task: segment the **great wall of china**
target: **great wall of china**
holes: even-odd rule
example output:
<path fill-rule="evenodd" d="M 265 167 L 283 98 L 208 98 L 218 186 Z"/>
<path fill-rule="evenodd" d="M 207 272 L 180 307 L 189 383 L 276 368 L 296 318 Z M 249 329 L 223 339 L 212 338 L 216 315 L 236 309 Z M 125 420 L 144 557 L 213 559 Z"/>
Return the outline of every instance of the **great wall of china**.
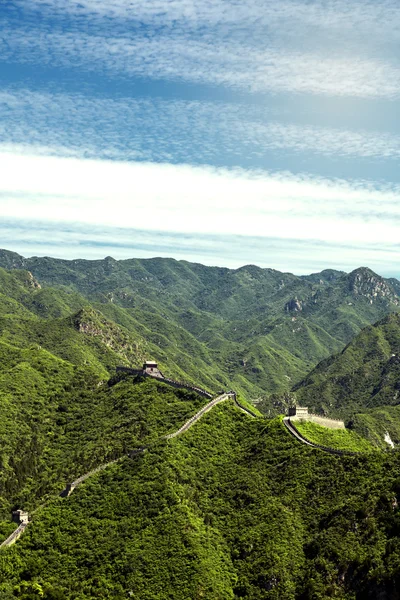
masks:
<path fill-rule="evenodd" d="M 289 408 L 288 413 L 289 418 L 293 421 L 298 421 L 300 420 L 315 423 L 330 429 L 345 429 L 345 425 L 343 421 L 338 419 L 330 418 L 315 414 L 308 411 L 308 407 L 302 407 L 297 405 Z"/>
<path fill-rule="evenodd" d="M 283 422 L 284 425 L 291 435 L 295 437 L 299 441 L 309 446 L 326 452 L 333 455 L 346 456 L 344 455 L 353 456 L 360 455 L 360 452 L 357 452 L 345 450 L 341 450 L 328 447 L 312 442 L 306 439 L 298 430 L 290 417 L 284 417 Z"/>
<path fill-rule="evenodd" d="M 183 388 L 196 393 L 203 397 L 211 399 L 213 395 L 205 389 L 195 386 L 189 383 L 177 381 L 164 376 L 158 368 L 156 363 L 146 362 L 142 369 L 134 369 L 127 367 L 116 367 L 116 373 L 126 373 L 130 375 L 136 376 L 149 377 L 160 380 L 169 385 L 176 388 Z M 150 368 L 148 365 L 155 365 Z"/>
<path fill-rule="evenodd" d="M 117 367 L 117 373 L 125 373 L 135 376 L 149 377 L 176 388 L 183 388 L 196 393 L 203 397 L 212 400 L 204 406 L 175 432 L 164 435 L 161 439 L 172 439 L 182 434 L 192 427 L 199 419 L 221 402 L 231 399 L 240 410 L 252 417 L 259 416 L 238 401 L 236 393 L 232 391 L 220 393 L 217 397 L 213 398 L 212 394 L 204 389 L 188 383 L 181 382 L 165 377 L 158 368 L 156 363 L 146 362 L 142 369 L 133 369 L 126 367 Z M 334 455 L 355 455 L 360 453 L 333 449 L 309 441 L 300 434 L 293 423 L 293 419 L 301 419 L 308 415 L 305 420 L 314 420 L 313 417 L 317 417 L 319 422 L 330 421 L 337 423 L 343 423 L 338 421 L 321 417 L 317 415 L 309 414 L 307 409 L 301 407 L 297 416 L 295 409 L 291 409 L 292 415 L 283 419 L 283 423 L 289 433 L 299 441 L 309 446 Z M 123 456 L 101 465 L 82 475 L 74 481 L 67 484 L 65 489 L 60 493 L 60 497 L 68 498 L 74 489 L 87 479 L 123 459 L 127 455 Z M 19 514 L 18 528 L 0 545 L 0 549 L 15 543 L 23 533 L 31 521 L 28 520 L 28 514 L 23 511 L 14 511 L 13 516 Z M 127 456 L 132 457 L 146 451 L 150 446 L 145 446 L 128 452 Z M 343 428 L 341 424 L 334 424 L 332 428 Z"/>
<path fill-rule="evenodd" d="M 175 432 L 162 436 L 162 439 L 172 439 L 180 435 L 189 429 L 210 410 L 220 403 L 231 398 L 241 410 L 254 417 L 257 416 L 243 406 L 237 401 L 235 392 L 224 392 L 212 400 L 204 406 L 193 416 L 187 421 Z M 60 497 L 66 498 L 72 493 L 74 489 L 90 477 L 95 474 L 122 460 L 126 455 L 122 456 L 102 465 L 84 474 L 71 483 L 67 484 L 64 490 L 60 493 Z M 23 533 L 31 521 L 28 521 L 28 513 L 21 511 L 15 511 L 24 515 L 24 520 L 20 522 L 18 528 L 5 540 L 0 544 L 0 548 L 8 547 L 15 543 Z M 128 452 L 127 456 L 132 457 L 146 451 L 150 447 L 144 446 L 141 448 Z M 193 390 L 193 385 L 188 387 Z"/>

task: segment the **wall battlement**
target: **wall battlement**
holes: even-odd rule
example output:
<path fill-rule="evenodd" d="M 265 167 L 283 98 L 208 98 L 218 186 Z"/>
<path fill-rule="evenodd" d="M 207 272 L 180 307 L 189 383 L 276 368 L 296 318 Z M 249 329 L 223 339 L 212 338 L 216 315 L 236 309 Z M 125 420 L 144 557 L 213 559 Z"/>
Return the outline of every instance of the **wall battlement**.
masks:
<path fill-rule="evenodd" d="M 345 425 L 343 421 L 338 419 L 330 418 L 308 412 L 308 407 L 293 406 L 289 408 L 288 415 L 291 421 L 297 421 L 304 420 L 302 421 L 312 422 L 325 427 L 332 429 L 345 429 Z"/>
<path fill-rule="evenodd" d="M 29 523 L 28 522 L 24 523 L 23 522 L 19 526 L 5 541 L 0 544 L 0 548 L 10 546 L 16 542 L 22 534 Z"/>
<path fill-rule="evenodd" d="M 209 399 L 213 399 L 213 394 L 202 388 L 200 388 L 189 383 L 177 381 L 164 376 L 161 372 L 157 367 L 155 362 L 152 372 L 149 368 L 145 367 L 148 363 L 146 363 L 142 369 L 133 369 L 128 367 L 118 366 L 116 368 L 116 372 L 124 372 L 133 375 L 137 376 L 150 377 L 156 379 L 173 387 L 178 388 L 182 388 L 190 390 L 188 391 L 193 391 L 202 396 Z"/>
<path fill-rule="evenodd" d="M 310 441 L 305 438 L 298 430 L 292 420 L 292 417 L 285 417 L 283 420 L 283 424 L 293 436 L 303 443 L 313 448 L 319 449 L 323 451 L 333 455 L 344 456 L 356 456 L 362 454 L 359 452 L 352 451 L 346 450 L 341 450 L 328 447 Z"/>

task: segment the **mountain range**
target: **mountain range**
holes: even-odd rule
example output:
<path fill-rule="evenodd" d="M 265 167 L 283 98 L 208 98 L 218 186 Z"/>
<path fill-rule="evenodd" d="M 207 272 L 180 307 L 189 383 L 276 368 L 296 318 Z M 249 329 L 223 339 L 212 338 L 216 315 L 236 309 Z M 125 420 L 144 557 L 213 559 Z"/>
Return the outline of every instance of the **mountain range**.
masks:
<path fill-rule="evenodd" d="M 172 259 L 72 261 L 49 258 L 24 258 L 8 251 L 0 251 L 0 535 L 5 539 L 16 526 L 10 522 L 10 511 L 22 507 L 33 519 L 15 546 L 0 549 L 0 599 L 80 600 L 137 598 L 141 600 L 194 599 L 221 600 L 317 600 L 321 598 L 398 600 L 400 596 L 400 462 L 397 448 L 400 443 L 400 283 L 361 267 L 349 274 L 332 270 L 301 277 L 253 266 L 233 270 L 202 266 Z M 308 410 L 344 419 L 357 452 L 346 457 L 308 447 L 289 435 L 279 416 L 292 401 L 309 406 Z M 165 439 L 202 408 L 208 400 L 186 389 L 176 389 L 158 381 L 115 371 L 118 365 L 136 367 L 149 357 L 158 361 L 164 374 L 203 386 L 215 396 L 222 389 L 236 389 L 240 401 L 250 400 L 272 418 L 252 417 L 229 400 L 215 406 L 188 431 L 174 439 Z M 68 497 L 59 496 L 66 483 L 118 458 L 117 462 L 89 478 Z M 328 438 L 315 424 L 313 433 L 325 445 Z M 330 430 L 331 443 L 341 444 Z"/>
<path fill-rule="evenodd" d="M 92 341 L 100 337 L 94 331 L 109 329 L 109 352 L 119 355 L 109 362 L 109 368 L 122 359 L 123 365 L 141 361 L 145 353 L 158 361 L 166 372 L 214 389 L 224 386 L 232 386 L 252 401 L 264 399 L 272 392 L 279 393 L 292 388 L 320 361 L 341 350 L 362 328 L 379 320 L 389 313 L 400 311 L 400 282 L 395 279 L 386 279 L 365 268 L 359 268 L 349 274 L 332 270 L 301 277 L 251 265 L 233 270 L 161 258 L 147 259 L 114 260 L 110 257 L 98 261 L 45 258 L 26 258 L 3 249 L 0 253 L 0 266 L 8 270 L 27 270 L 37 283 L 31 285 L 29 298 L 23 297 L 23 306 L 39 318 L 74 318 L 76 323 L 83 318 L 82 331 L 86 330 Z M 121 344 L 111 342 L 111 330 L 127 339 Z M 124 345 L 129 349 L 128 354 L 121 351 Z"/>

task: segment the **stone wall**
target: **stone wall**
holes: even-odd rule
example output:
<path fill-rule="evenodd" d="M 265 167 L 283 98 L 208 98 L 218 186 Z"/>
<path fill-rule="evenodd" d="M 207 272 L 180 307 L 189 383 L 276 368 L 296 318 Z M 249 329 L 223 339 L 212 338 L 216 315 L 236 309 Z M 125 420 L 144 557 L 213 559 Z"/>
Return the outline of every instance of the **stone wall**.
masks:
<path fill-rule="evenodd" d="M 163 376 L 161 372 L 158 374 L 149 372 L 142 369 L 132 369 L 127 367 L 117 366 L 116 368 L 116 372 L 123 372 L 127 373 L 131 375 L 140 375 L 144 377 L 150 377 L 176 388 L 182 388 L 190 390 L 188 391 L 193 391 L 202 396 L 209 399 L 213 399 L 213 394 L 204 389 L 185 382 L 181 382 L 171 379 L 167 377 Z"/>
<path fill-rule="evenodd" d="M 255 413 L 248 408 L 241 404 L 237 399 L 236 393 L 232 393 L 231 396 L 234 400 L 235 404 L 244 412 L 245 412 L 249 415 L 255 418 L 257 418 L 260 416 Z"/>
<path fill-rule="evenodd" d="M 318 424 L 331 429 L 345 429 L 345 425 L 343 421 L 335 419 L 328 418 L 313 414 L 309 414 L 309 420 L 314 423 Z"/>
<path fill-rule="evenodd" d="M 17 529 L 2 543 L 0 544 L 0 548 L 10 546 L 16 542 L 22 534 L 29 523 L 27 522 L 23 522 L 25 523 L 21 523 Z"/>
<path fill-rule="evenodd" d="M 295 436 L 298 440 L 311 447 L 322 450 L 326 452 L 334 455 L 345 456 L 356 456 L 362 454 L 359 452 L 345 450 L 341 450 L 328 447 L 312 442 L 306 439 L 297 429 L 293 421 L 292 417 L 287 417 L 283 419 L 283 423 L 290 433 Z M 301 421 L 297 418 L 297 422 Z"/>
<path fill-rule="evenodd" d="M 18 523 L 16 524 L 20 525 L 24 523 L 28 523 L 29 519 L 29 515 L 28 512 L 18 509 L 20 510 L 13 511 L 12 514 L 12 521 Z"/>
<path fill-rule="evenodd" d="M 162 439 L 171 439 L 179 435 L 187 430 L 206 413 L 219 403 L 230 398 L 243 410 L 250 415 L 255 416 L 248 408 L 241 405 L 237 400 L 235 392 L 231 391 L 222 393 L 200 409 L 200 410 L 175 432 L 171 434 L 164 435 Z M 67 484 L 65 488 L 60 494 L 61 497 L 68 497 L 77 486 L 91 476 L 122 460 L 124 455 L 105 464 L 100 465 L 92 470 L 79 477 L 74 481 Z M 13 519 L 17 520 L 21 523 L 17 529 L 4 541 L 0 544 L 0 548 L 9 546 L 16 542 L 29 524 L 27 512 L 20 510 L 13 512 Z M 212 395 L 204 389 L 188 384 L 171 380 L 167 378 L 162 378 L 161 380 L 175 387 L 182 387 L 191 390 L 208 398 L 212 398 Z M 143 446 L 127 452 L 128 456 L 132 458 L 136 455 L 145 452 L 149 447 Z M 124 371 L 133 374 L 143 374 L 143 370 L 137 370 L 124 367 L 119 367 L 116 371 Z M 144 376 L 153 377 L 160 380 L 159 376 L 146 374 Z"/>
<path fill-rule="evenodd" d="M 298 405 L 290 407 L 289 406 L 289 411 L 288 413 L 290 417 L 294 417 L 296 416 L 299 418 L 305 418 L 306 420 L 308 413 L 308 407 L 302 407 Z"/>
<path fill-rule="evenodd" d="M 320 416 L 320 415 L 309 413 L 307 415 L 297 416 L 291 416 L 290 419 L 292 421 L 305 421 L 312 422 L 325 427 L 332 429 L 345 429 L 345 425 L 343 421 L 335 419 Z"/>

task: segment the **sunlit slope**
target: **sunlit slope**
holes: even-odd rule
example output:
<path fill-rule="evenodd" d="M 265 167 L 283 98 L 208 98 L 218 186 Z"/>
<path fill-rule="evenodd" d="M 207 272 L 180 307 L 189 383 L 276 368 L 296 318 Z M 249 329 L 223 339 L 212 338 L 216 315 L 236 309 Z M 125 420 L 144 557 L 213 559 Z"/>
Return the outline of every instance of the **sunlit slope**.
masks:
<path fill-rule="evenodd" d="M 400 401 L 400 316 L 396 314 L 391 314 L 379 322 L 364 329 L 342 352 L 323 361 L 299 384 L 294 389 L 299 403 L 307 405 L 317 410 L 322 410 L 330 414 L 351 415 L 354 411 L 359 412 L 363 409 L 368 409 L 386 405 L 397 405 Z"/>
<path fill-rule="evenodd" d="M 158 316 L 156 311 L 143 310 L 137 315 L 131 315 L 126 309 L 112 304 L 91 303 L 80 294 L 62 289 L 44 288 L 26 271 L 7 271 L 0 269 L 1 298 L 0 319 L 0 340 L 22 347 L 41 346 L 57 356 L 78 366 L 86 366 L 104 380 L 114 373 L 116 365 L 139 366 L 148 357 L 157 359 L 167 374 L 216 390 L 229 385 L 229 379 L 221 374 L 217 360 L 203 344 L 181 327 Z"/>
<path fill-rule="evenodd" d="M 0 482 L 1 516 L 8 519 L 11 507 L 22 506 L 29 510 L 35 508 L 48 494 L 61 492 L 66 482 L 76 479 L 79 475 L 144 443 L 150 443 L 159 437 L 177 429 L 205 403 L 204 399 L 188 391 L 175 389 L 153 380 L 137 381 L 130 376 L 110 385 L 99 385 L 99 381 L 88 371 L 55 357 L 45 350 L 29 349 L 22 350 L 0 343 L 0 359 L 2 363 L 2 372 L 0 376 L 0 435 L 2 442 L 1 455 L 2 469 Z"/>
<path fill-rule="evenodd" d="M 61 312 L 67 293 L 83 295 L 88 302 L 108 318 L 148 342 L 155 358 L 165 365 L 171 360 L 171 372 L 192 379 L 198 371 L 202 384 L 234 385 L 251 399 L 288 389 L 302 378 L 322 359 L 341 349 L 363 327 L 378 320 L 388 313 L 399 309 L 398 285 L 395 280 L 386 280 L 366 268 L 360 268 L 349 274 L 331 270 L 303 277 L 250 265 L 234 270 L 212 267 L 169 259 L 134 259 L 118 261 L 110 257 L 98 261 L 39 258 L 25 259 L 14 253 L 0 250 L 0 264 L 8 268 L 30 270 L 45 290 L 52 286 L 63 292 L 63 297 L 57 301 L 58 309 L 48 309 Z M 81 308 L 73 304 L 71 312 Z M 278 366 L 277 354 L 282 358 Z"/>
<path fill-rule="evenodd" d="M 338 458 L 302 445 L 288 434 L 279 420 L 268 422 L 248 418 L 229 403 L 215 408 L 181 438 L 160 444 L 133 459 L 128 459 L 87 481 L 68 498 L 55 501 L 39 512 L 34 522 L 15 546 L 5 551 L 0 566 L 0 590 L 5 595 L 40 586 L 44 598 L 125 598 L 128 594 L 145 600 L 171 598 L 182 599 L 203 597 L 211 600 L 249 598 L 293 599 L 303 597 L 375 598 L 382 594 L 389 598 L 398 584 L 399 547 L 396 543 L 398 513 L 392 507 L 400 494 L 398 454 L 371 453 L 360 458 Z"/>

